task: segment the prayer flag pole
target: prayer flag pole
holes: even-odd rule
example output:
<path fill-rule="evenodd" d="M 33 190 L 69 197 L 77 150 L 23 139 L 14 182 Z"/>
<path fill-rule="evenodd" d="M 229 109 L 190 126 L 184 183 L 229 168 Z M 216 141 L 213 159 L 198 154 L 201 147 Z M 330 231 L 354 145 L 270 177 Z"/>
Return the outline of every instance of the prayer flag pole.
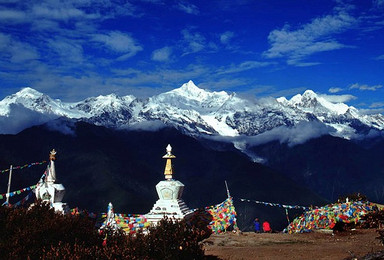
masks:
<path fill-rule="evenodd" d="M 225 179 L 225 183 L 227 194 L 228 199 L 230 196 L 230 194 L 226 180 Z"/>
<path fill-rule="evenodd" d="M 285 208 L 285 212 L 288 223 L 289 226 L 290 222 L 288 210 L 289 209 Z"/>
<path fill-rule="evenodd" d="M 9 177 L 7 191 L 7 197 L 6 204 L 9 205 L 10 189 L 11 184 L 12 172 L 13 167 L 11 164 L 9 172 Z"/>

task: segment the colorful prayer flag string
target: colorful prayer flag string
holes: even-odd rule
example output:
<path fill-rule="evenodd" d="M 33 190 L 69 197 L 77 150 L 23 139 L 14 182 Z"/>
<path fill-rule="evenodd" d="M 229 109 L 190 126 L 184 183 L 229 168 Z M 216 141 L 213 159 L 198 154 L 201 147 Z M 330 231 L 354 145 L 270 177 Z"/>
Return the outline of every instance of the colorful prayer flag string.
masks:
<path fill-rule="evenodd" d="M 315 229 L 332 229 L 337 222 L 350 223 L 358 223 L 363 215 L 367 214 L 367 213 L 378 209 L 375 203 L 368 202 L 359 201 L 353 202 L 338 203 L 326 205 L 322 207 L 307 211 L 303 214 L 292 221 L 288 226 L 286 230 L 289 233 L 298 233 L 309 232 Z"/>
<path fill-rule="evenodd" d="M 6 198 L 9 194 L 9 197 L 14 197 L 12 196 L 20 194 L 26 191 L 31 191 L 37 188 L 38 184 L 37 184 L 19 190 L 8 193 L 0 194 L 0 199 Z M 44 178 L 46 178 L 45 177 L 47 173 L 47 169 L 42 175 L 39 182 Z M 26 200 L 22 202 L 23 203 L 30 198 L 28 197 Z M 27 196 L 30 196 L 31 193 L 27 195 Z M 41 162 L 40 164 L 44 163 L 45 162 Z M 33 164 L 36 165 L 37 163 Z"/>
<path fill-rule="evenodd" d="M 19 190 L 8 193 L 0 194 L 0 199 L 1 199 L 5 198 L 9 196 L 9 197 L 13 197 L 15 195 L 23 193 L 21 192 L 30 191 L 36 189 L 37 185 L 33 185 L 28 187 L 27 187 Z"/>
<path fill-rule="evenodd" d="M 128 214 L 114 213 L 113 224 L 120 228 L 127 233 L 134 234 L 140 229 L 142 230 L 146 230 L 150 225 L 150 223 L 144 215 L 136 214 Z M 103 222 L 101 226 L 101 229 L 105 226 L 107 225 L 107 213 L 101 213 L 101 217 Z"/>
<path fill-rule="evenodd" d="M 32 197 L 33 192 L 31 190 L 27 196 L 26 196 L 21 200 L 11 205 L 13 207 L 17 207 L 21 205 L 22 205 Z"/>
<path fill-rule="evenodd" d="M 238 199 L 243 202 L 245 201 L 248 202 L 253 202 L 257 204 L 261 204 L 267 206 L 274 206 L 289 209 L 298 209 L 309 210 L 310 208 L 308 207 L 296 205 L 285 205 L 276 203 L 264 202 L 255 200 L 243 199 Z"/>
<path fill-rule="evenodd" d="M 22 169 L 31 167 L 37 165 L 41 165 L 47 162 L 48 161 L 44 161 L 40 162 L 36 162 L 27 164 L 20 166 L 16 166 L 12 167 L 13 170 L 18 169 Z M 9 171 L 11 169 L 4 169 L 6 170 L 1 170 L 0 173 L 4 173 Z"/>

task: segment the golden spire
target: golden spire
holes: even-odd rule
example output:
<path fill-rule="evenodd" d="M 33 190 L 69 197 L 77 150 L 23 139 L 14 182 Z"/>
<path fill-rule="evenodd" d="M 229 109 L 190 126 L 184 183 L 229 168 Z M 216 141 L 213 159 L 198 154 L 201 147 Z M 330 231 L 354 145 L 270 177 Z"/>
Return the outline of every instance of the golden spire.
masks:
<path fill-rule="evenodd" d="M 50 154 L 49 158 L 52 162 L 53 161 L 56 159 L 55 155 L 56 157 L 56 152 L 54 148 L 51 152 L 50 150 Z"/>
<path fill-rule="evenodd" d="M 166 152 L 168 153 L 161 158 L 167 159 L 165 169 L 164 171 L 165 179 L 169 180 L 172 179 L 173 172 L 172 165 L 172 161 L 170 161 L 174 158 L 177 158 L 170 152 L 172 152 L 172 148 L 170 144 L 169 143 L 167 147 L 166 148 Z"/>

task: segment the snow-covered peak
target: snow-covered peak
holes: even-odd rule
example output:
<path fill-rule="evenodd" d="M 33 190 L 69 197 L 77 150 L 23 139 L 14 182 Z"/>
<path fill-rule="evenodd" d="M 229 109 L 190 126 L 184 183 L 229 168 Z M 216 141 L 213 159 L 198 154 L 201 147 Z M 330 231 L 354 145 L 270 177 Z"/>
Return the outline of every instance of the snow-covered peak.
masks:
<path fill-rule="evenodd" d="M 44 94 L 34 89 L 29 87 L 25 87 L 15 94 L 11 96 L 16 97 L 21 97 L 25 98 L 36 99 L 42 97 Z"/>
<path fill-rule="evenodd" d="M 96 115 L 101 113 L 106 112 L 118 111 L 124 108 L 127 108 L 136 97 L 128 95 L 126 96 L 120 97 L 115 94 L 110 94 L 108 95 L 102 95 L 95 97 L 91 97 L 84 100 L 76 104 L 76 108 L 87 113 L 91 115 Z"/>
<path fill-rule="evenodd" d="M 115 94 L 111 94 L 107 95 L 104 95 L 106 96 L 101 95 L 97 97 L 87 99 L 88 102 L 92 101 L 95 105 L 103 107 L 108 106 L 119 106 L 123 104 L 121 103 L 129 102 L 129 103 L 135 98 L 132 96 L 119 97 Z"/>
<path fill-rule="evenodd" d="M 197 87 L 191 79 L 188 83 L 184 83 L 181 87 L 173 90 L 168 93 L 173 93 L 178 95 L 194 99 L 204 98 L 207 96 L 207 92 L 204 90 Z"/>
<path fill-rule="evenodd" d="M 349 110 L 349 106 L 343 103 L 335 103 L 327 99 L 327 96 L 325 95 L 318 94 L 311 90 L 306 90 L 302 95 L 298 94 L 294 96 L 289 100 L 284 97 L 277 98 L 276 101 L 283 105 L 297 108 L 306 112 L 310 112 L 314 113 L 319 112 L 323 113 L 326 112 L 339 115 L 344 114 Z"/>
<path fill-rule="evenodd" d="M 40 100 L 40 102 L 45 101 L 49 102 L 51 99 L 46 95 L 32 88 L 28 87 L 22 89 L 16 93 L 12 95 L 8 96 L 1 101 L 2 103 L 11 104 L 11 103 L 24 104 L 26 103 L 31 104 L 37 101 L 38 100 Z"/>
<path fill-rule="evenodd" d="M 303 96 L 302 94 L 303 98 L 312 99 L 318 98 L 318 96 L 314 91 L 310 90 L 306 90 L 303 94 Z"/>
<path fill-rule="evenodd" d="M 306 90 L 302 95 L 300 94 L 298 94 L 294 96 L 289 100 L 289 104 L 292 105 L 296 106 L 307 107 L 315 105 L 319 97 L 318 96 L 314 91 L 310 90 Z"/>
<path fill-rule="evenodd" d="M 12 105 L 20 105 L 26 108 L 40 113 L 45 115 L 58 116 L 65 116 L 71 118 L 75 118 L 84 117 L 84 113 L 72 109 L 69 104 L 61 102 L 62 101 L 58 99 L 52 100 L 49 96 L 42 93 L 30 87 L 27 87 L 22 89 L 18 92 L 3 99 L 0 103 L 0 116 L 6 116 L 10 114 Z"/>
<path fill-rule="evenodd" d="M 192 80 L 191 80 L 187 83 L 185 83 L 180 87 L 171 91 L 164 93 L 165 94 L 171 95 L 175 95 L 189 99 L 200 101 L 201 101 L 208 99 L 227 98 L 230 96 L 224 91 L 217 92 L 213 92 L 206 90 L 202 89 L 196 86 Z"/>
<path fill-rule="evenodd" d="M 198 88 L 192 81 L 188 81 L 190 82 L 184 84 L 179 88 L 158 95 L 150 98 L 150 102 L 152 106 L 156 106 L 159 104 L 176 107 L 180 108 L 184 110 L 189 109 L 194 110 L 200 113 L 203 113 L 215 111 L 221 107 L 231 96 L 224 91 L 218 92 L 212 92 Z"/>
<path fill-rule="evenodd" d="M 0 102 L 0 115 L 5 115 L 9 114 L 11 105 L 15 104 L 20 105 L 20 104 L 27 108 L 31 109 L 31 108 L 40 106 L 44 104 L 48 103 L 52 101 L 49 97 L 40 92 L 29 87 L 26 87 L 14 94 L 6 97 L 1 101 Z"/>
<path fill-rule="evenodd" d="M 289 103 L 289 101 L 284 97 L 280 97 L 276 99 L 277 102 L 283 104 L 284 105 L 288 105 Z"/>
<path fill-rule="evenodd" d="M 203 102 L 208 99 L 227 98 L 228 94 L 227 93 L 223 91 L 219 92 L 211 92 L 200 88 L 195 85 L 193 81 L 190 80 L 189 82 L 184 84 L 180 87 L 165 93 L 159 95 L 161 98 L 166 97 L 176 97 L 180 99 L 181 98 L 187 100 L 191 100 L 201 102 Z"/>

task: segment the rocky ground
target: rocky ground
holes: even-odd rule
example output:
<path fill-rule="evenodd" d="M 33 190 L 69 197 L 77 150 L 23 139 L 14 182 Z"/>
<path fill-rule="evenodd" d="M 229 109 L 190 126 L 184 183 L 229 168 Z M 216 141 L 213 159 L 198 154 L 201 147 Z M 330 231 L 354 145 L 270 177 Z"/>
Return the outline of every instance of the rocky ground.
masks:
<path fill-rule="evenodd" d="M 238 234 L 229 232 L 224 234 L 214 235 L 204 241 L 204 246 L 206 255 L 214 255 L 224 260 L 229 259 L 233 260 L 240 259 L 325 259 L 344 259 L 352 256 L 357 257 L 361 257 L 367 254 L 375 251 L 384 250 L 384 248 L 380 241 L 376 238 L 378 234 L 375 229 L 357 229 L 336 234 L 319 232 L 305 233 L 301 234 L 267 233 L 258 234 L 247 232 Z"/>

